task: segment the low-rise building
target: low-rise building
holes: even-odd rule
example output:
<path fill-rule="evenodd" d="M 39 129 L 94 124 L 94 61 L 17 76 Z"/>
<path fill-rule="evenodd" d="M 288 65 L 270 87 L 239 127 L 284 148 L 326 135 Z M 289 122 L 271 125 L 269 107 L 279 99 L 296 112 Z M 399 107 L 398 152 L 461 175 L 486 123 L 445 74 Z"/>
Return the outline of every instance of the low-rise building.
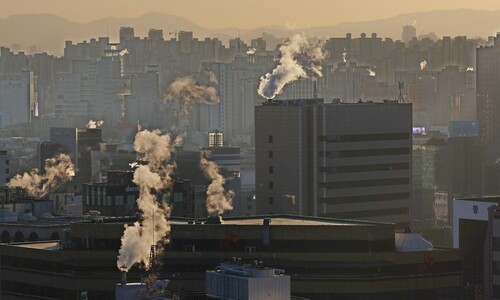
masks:
<path fill-rule="evenodd" d="M 170 288 L 193 292 L 205 290 L 205 271 L 214 269 L 222 261 L 231 261 L 234 256 L 245 261 L 262 261 L 264 265 L 286 270 L 291 278 L 291 294 L 312 299 L 438 299 L 442 297 L 457 299 L 462 295 L 462 252 L 458 249 L 433 248 L 423 241 L 417 248 L 404 241 L 416 239 L 399 236 L 396 248 L 395 224 L 312 217 L 302 217 L 282 215 L 269 215 L 234 218 L 227 218 L 220 224 L 212 222 L 196 222 L 182 218 L 171 219 L 170 241 L 160 262 L 162 267 L 159 271 L 162 278 L 170 279 Z M 100 222 L 71 223 L 71 237 L 62 243 L 43 243 L 0 245 L 1 260 L 2 296 L 8 296 L 12 299 L 33 299 L 38 296 L 52 299 L 73 299 L 84 291 L 90 299 L 112 299 L 116 283 L 120 282 L 120 273 L 115 264 L 125 223 L 130 225 L 135 219 L 104 219 Z M 131 282 L 138 281 L 142 272 L 135 267 L 127 273 Z"/>

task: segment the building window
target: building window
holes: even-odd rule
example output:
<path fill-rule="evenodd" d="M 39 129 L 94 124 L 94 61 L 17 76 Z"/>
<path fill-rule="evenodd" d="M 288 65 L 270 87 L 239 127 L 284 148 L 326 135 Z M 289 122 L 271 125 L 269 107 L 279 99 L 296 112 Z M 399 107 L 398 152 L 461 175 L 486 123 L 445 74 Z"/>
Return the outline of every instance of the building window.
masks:
<path fill-rule="evenodd" d="M 273 137 L 271 134 L 268 138 L 269 143 L 273 143 Z"/>
<path fill-rule="evenodd" d="M 274 204 L 274 200 L 273 197 L 269 197 L 269 204 L 272 205 Z"/>
<path fill-rule="evenodd" d="M 274 172 L 273 167 L 274 166 L 270 166 L 269 169 L 269 174 L 273 174 L 273 170 Z"/>
<path fill-rule="evenodd" d="M 122 206 L 124 203 L 124 198 L 121 194 L 120 196 L 115 196 L 115 205 L 118 206 Z M 108 197 L 110 197 L 109 195 Z"/>
<path fill-rule="evenodd" d="M 500 251 L 500 237 L 493 237 L 492 249 L 495 251 Z"/>
<path fill-rule="evenodd" d="M 9 165 L 9 161 L 10 163 L 9 159 L 6 159 L 5 162 L 6 165 Z"/>
<path fill-rule="evenodd" d="M 273 151 L 271 151 L 273 150 L 269 151 L 269 159 L 272 159 L 273 157 Z"/>
<path fill-rule="evenodd" d="M 500 275 L 500 262 L 496 261 L 494 261 L 493 264 L 493 274 L 498 275 Z"/>
<path fill-rule="evenodd" d="M 195 245 L 185 245 L 185 252 L 195 252 Z"/>
<path fill-rule="evenodd" d="M 274 184 L 271 180 L 269 183 L 269 189 L 273 189 L 274 188 Z"/>
<path fill-rule="evenodd" d="M 127 195 L 127 203 L 128 205 L 132 205 L 135 204 L 136 200 L 135 195 Z"/>
<path fill-rule="evenodd" d="M 9 168 L 6 168 L 5 171 L 6 174 L 9 174 Z"/>

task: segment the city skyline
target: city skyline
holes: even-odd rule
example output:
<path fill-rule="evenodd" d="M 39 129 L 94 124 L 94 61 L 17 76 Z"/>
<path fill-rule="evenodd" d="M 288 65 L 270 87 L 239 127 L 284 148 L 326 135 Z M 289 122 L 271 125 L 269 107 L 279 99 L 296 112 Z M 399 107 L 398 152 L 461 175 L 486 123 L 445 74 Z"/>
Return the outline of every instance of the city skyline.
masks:
<path fill-rule="evenodd" d="M 14 299 L 159 299 L 170 300 L 215 299 L 214 291 L 224 293 L 220 299 L 326 300 L 331 299 L 374 300 L 384 299 L 475 300 L 500 298 L 500 181 L 500 2 L 488 0 L 477 3 L 445 0 L 404 3 L 391 0 L 346 2 L 308 1 L 149 0 L 145 1 L 0 0 L 0 265 L 0 297 Z M 283 280 L 283 286 L 272 296 L 272 279 Z M 261 292 L 259 297 L 244 296 L 251 291 Z M 208 277 L 210 271 L 228 278 Z M 243 285 L 259 279 L 263 285 Z"/>

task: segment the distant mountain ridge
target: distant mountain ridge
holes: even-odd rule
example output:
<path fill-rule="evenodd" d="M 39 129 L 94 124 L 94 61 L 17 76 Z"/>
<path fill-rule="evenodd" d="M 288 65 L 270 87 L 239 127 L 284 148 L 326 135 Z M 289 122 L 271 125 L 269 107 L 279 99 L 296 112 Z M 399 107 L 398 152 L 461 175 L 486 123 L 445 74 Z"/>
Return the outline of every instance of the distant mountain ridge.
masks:
<path fill-rule="evenodd" d="M 65 40 L 80 42 L 94 37 L 109 36 L 112 41 L 118 41 L 119 27 L 134 27 L 136 36 L 146 36 L 149 28 L 163 29 L 165 39 L 171 38 L 176 30 L 193 31 L 195 36 L 200 38 L 209 37 L 217 37 L 224 41 L 239 35 L 246 41 L 259 36 L 265 31 L 280 37 L 289 36 L 295 33 L 306 33 L 311 36 L 332 37 L 339 37 L 351 32 L 354 38 L 364 31 L 368 35 L 374 32 L 380 37 L 401 38 L 402 26 L 416 21 L 417 34 L 434 32 L 439 36 L 451 36 L 486 37 L 500 31 L 500 11 L 492 11 L 465 9 L 458 9 L 410 13 L 398 15 L 390 18 L 372 20 L 357 22 L 345 22 L 330 26 L 304 28 L 291 30 L 283 26 L 272 25 L 259 27 L 254 29 L 238 29 L 234 27 L 210 29 L 199 25 L 186 18 L 162 13 L 149 13 L 136 18 L 115 18 L 111 17 L 97 20 L 85 24 L 71 21 L 59 16 L 50 14 L 27 14 L 11 16 L 0 20 L 0 45 L 7 46 L 14 44 L 21 44 L 23 48 L 27 49 L 35 45 L 45 51 L 58 55 L 62 55 Z"/>

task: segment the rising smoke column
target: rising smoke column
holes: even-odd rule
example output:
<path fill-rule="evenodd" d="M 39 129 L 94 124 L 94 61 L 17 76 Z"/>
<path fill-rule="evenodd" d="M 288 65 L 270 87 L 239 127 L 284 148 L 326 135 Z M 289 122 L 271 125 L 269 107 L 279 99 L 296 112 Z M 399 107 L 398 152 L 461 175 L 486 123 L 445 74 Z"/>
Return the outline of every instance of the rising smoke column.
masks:
<path fill-rule="evenodd" d="M 45 159 L 45 174 L 40 174 L 38 169 L 34 169 L 30 172 L 22 175 L 19 174 L 12 178 L 7 185 L 10 188 L 21 188 L 25 190 L 30 197 L 42 198 L 52 191 L 56 190 L 59 186 L 68 182 L 76 175 L 76 169 L 69 155 L 65 154 L 60 154 L 53 158 Z"/>
<path fill-rule="evenodd" d="M 96 120 L 90 119 L 92 120 L 89 120 L 86 126 L 86 128 L 93 129 L 101 127 L 104 123 L 104 121 L 100 120 Z"/>
<path fill-rule="evenodd" d="M 178 78 L 172 83 L 170 85 L 165 92 L 165 100 L 171 101 L 179 99 L 183 102 L 183 113 L 187 115 L 190 111 L 193 103 L 217 104 L 220 100 L 217 90 L 213 87 L 209 86 L 198 85 L 192 76 L 186 76 Z M 215 75 L 210 77 L 210 81 L 214 80 L 217 81 Z"/>
<path fill-rule="evenodd" d="M 424 61 L 420 62 L 420 69 L 423 70 L 428 67 L 428 62 L 426 60 L 422 60 Z"/>
<path fill-rule="evenodd" d="M 277 95 L 281 93 L 285 85 L 301 78 L 316 78 L 322 76 L 322 69 L 320 63 L 326 58 L 326 53 L 323 49 L 323 43 L 310 41 L 302 35 L 297 34 L 288 40 L 285 44 L 280 47 L 281 56 L 277 67 L 272 72 L 262 76 L 258 90 L 259 95 L 268 99 L 272 99 Z"/>
<path fill-rule="evenodd" d="M 148 269 L 150 265 L 150 252 L 151 246 L 155 245 L 155 253 L 161 254 L 163 250 L 163 246 L 167 243 L 170 230 L 168 219 L 170 215 L 170 207 L 164 203 L 162 204 L 157 202 L 154 192 L 170 188 L 172 184 L 172 180 L 171 176 L 175 168 L 175 164 L 169 161 L 176 146 L 181 142 L 178 138 L 175 139 L 167 134 L 163 136 L 159 130 L 151 131 L 145 131 L 137 132 L 134 143 L 134 149 L 139 153 L 143 154 L 144 164 L 137 164 L 134 173 L 133 181 L 139 188 L 139 197 L 137 200 L 137 204 L 142 213 L 142 219 L 136 222 L 131 226 L 125 225 L 125 229 L 121 240 L 121 245 L 117 262 L 117 267 L 122 270 L 127 271 L 136 263 L 143 263 L 145 268 Z"/>
<path fill-rule="evenodd" d="M 202 157 L 200 161 L 200 167 L 204 174 L 207 179 L 211 180 L 207 190 L 206 206 L 208 215 L 213 216 L 218 216 L 222 215 L 225 211 L 233 209 L 232 200 L 234 196 L 234 192 L 230 190 L 231 191 L 226 192 L 223 186 L 225 182 L 224 178 L 219 172 L 218 166 L 215 162 L 207 160 L 206 158 Z"/>
<path fill-rule="evenodd" d="M 210 70 L 204 70 L 203 69 L 202 74 L 208 77 L 210 83 L 212 83 L 217 85 L 218 84 L 218 80 L 216 75 L 215 74 L 215 73 Z"/>

